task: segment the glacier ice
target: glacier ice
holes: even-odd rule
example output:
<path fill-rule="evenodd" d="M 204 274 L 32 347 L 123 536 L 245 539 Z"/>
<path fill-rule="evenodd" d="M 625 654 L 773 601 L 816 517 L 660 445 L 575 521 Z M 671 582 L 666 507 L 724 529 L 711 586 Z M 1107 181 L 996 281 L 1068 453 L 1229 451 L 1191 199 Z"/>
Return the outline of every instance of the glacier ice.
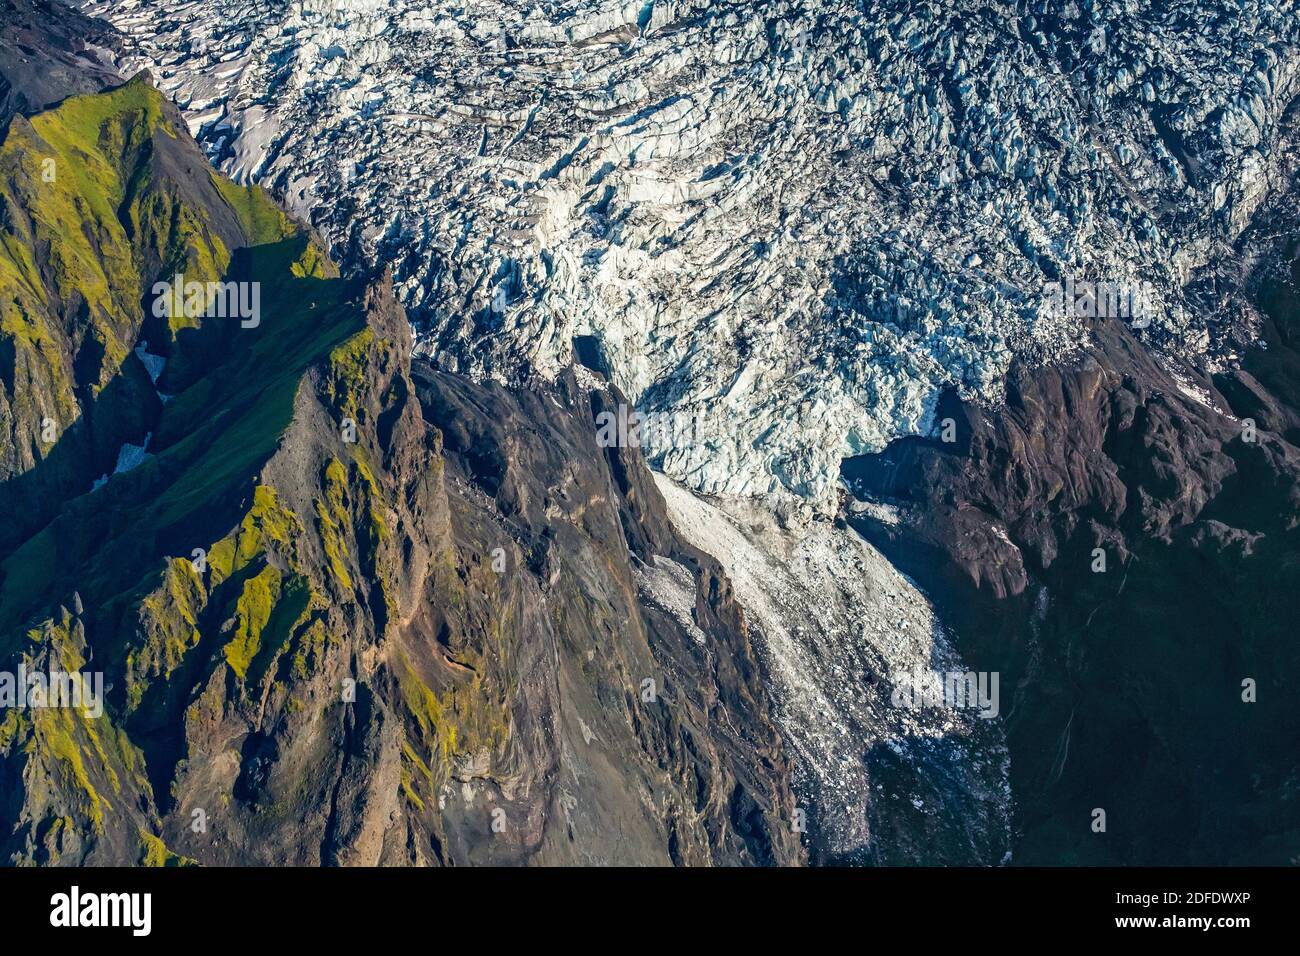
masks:
<path fill-rule="evenodd" d="M 1294 170 L 1294 102 L 1300 89 L 1300 20 L 1291 4 L 1269 0 L 1088 0 L 1084 2 L 704 0 L 480 0 L 472 5 L 439 0 L 89 0 L 83 5 L 125 31 L 122 69 L 150 68 L 224 172 L 267 185 L 316 225 L 352 268 L 391 266 L 424 350 L 449 368 L 510 382 L 525 374 L 552 375 L 572 361 L 574 337 L 591 336 L 614 380 L 643 410 L 686 410 L 713 424 L 691 441 L 651 450 L 657 468 L 707 494 L 794 496 L 824 504 L 834 493 L 840 459 L 928 429 L 941 389 L 997 403 L 1009 363 L 1051 361 L 1087 343 L 1088 324 L 1043 309 L 1043 284 L 1062 278 L 1151 282 L 1159 294 L 1157 321 L 1139 333 L 1150 345 L 1207 363 L 1228 361 L 1251 333 L 1250 318 L 1226 303 L 1241 258 L 1232 251 Z"/>

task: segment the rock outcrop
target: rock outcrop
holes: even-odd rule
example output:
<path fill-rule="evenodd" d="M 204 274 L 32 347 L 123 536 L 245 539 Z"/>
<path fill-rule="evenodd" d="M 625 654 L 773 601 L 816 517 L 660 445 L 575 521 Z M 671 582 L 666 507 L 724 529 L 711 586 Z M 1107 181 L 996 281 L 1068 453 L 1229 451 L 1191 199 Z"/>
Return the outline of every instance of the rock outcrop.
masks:
<path fill-rule="evenodd" d="M 80 13 L 58 0 L 4 0 L 0 7 L 0 128 L 5 128 L 14 114 L 30 114 L 46 108 L 73 94 L 99 92 L 121 82 L 111 62 L 118 35 L 108 24 Z"/>

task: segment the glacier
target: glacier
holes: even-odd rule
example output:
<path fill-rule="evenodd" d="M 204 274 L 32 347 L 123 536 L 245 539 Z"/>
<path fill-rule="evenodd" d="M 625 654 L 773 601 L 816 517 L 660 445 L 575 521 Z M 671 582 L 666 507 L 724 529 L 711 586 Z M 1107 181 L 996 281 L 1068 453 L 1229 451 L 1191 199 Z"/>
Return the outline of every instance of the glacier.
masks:
<path fill-rule="evenodd" d="M 390 267 L 418 331 L 419 349 L 449 369 L 507 382 L 554 375 L 573 361 L 575 339 L 589 340 L 610 377 L 643 411 L 686 411 L 708 424 L 688 441 L 648 449 L 657 469 L 703 494 L 788 499 L 808 510 L 834 509 L 841 460 L 934 428 L 934 405 L 945 388 L 996 405 L 1011 362 L 1049 363 L 1088 345 L 1089 322 L 1045 309 L 1043 286 L 1063 278 L 1150 283 L 1157 295 L 1154 322 L 1136 334 L 1162 354 L 1210 368 L 1233 361 L 1259 321 L 1230 296 L 1249 256 L 1241 242 L 1295 169 L 1294 104 L 1300 89 L 1300 19 L 1288 2 L 1184 0 L 798 2 L 426 0 L 87 0 L 82 7 L 124 31 L 119 68 L 150 70 L 224 173 L 269 187 L 318 228 L 351 269 Z"/>

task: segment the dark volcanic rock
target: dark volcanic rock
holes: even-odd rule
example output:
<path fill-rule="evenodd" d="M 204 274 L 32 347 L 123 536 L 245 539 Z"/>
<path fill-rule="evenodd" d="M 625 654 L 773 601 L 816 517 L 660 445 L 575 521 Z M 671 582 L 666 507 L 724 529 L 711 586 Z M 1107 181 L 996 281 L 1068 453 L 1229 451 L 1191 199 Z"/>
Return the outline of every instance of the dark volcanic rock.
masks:
<path fill-rule="evenodd" d="M 1270 320 L 1267 349 L 1254 353 L 1241 370 L 1210 378 L 1185 370 L 1175 379 L 1116 322 L 1099 325 L 1093 350 L 1070 364 L 1035 372 L 1013 371 L 1006 408 L 992 412 L 947 399 L 937 415 L 957 422 L 956 443 L 911 438 L 844 467 L 856 490 L 900 502 L 907 516 L 898 528 L 857 517 L 859 529 L 933 593 L 971 667 L 999 671 L 1015 699 L 1004 704 L 1020 835 L 1014 857 L 1022 863 L 1292 863 L 1299 852 L 1300 720 L 1292 704 L 1300 663 L 1293 627 L 1300 614 L 1300 451 L 1295 447 L 1298 305 L 1291 276 L 1263 284 L 1259 299 Z M 1090 828 L 1097 807 L 1108 813 L 1105 834 Z M 1254 682 L 1258 702 L 1243 701 L 1247 680 Z"/>
<path fill-rule="evenodd" d="M 84 15 L 57 0 L 0 0 L 0 127 L 5 126 L 13 114 L 31 114 L 46 108 L 73 94 L 95 93 L 121 82 L 115 71 L 93 47 L 110 50 L 115 48 L 116 31 L 106 23 Z"/>
<path fill-rule="evenodd" d="M 427 604 L 431 617 L 421 624 L 430 647 L 442 649 L 429 664 L 436 674 L 450 662 L 472 661 L 477 680 L 494 687 L 519 682 L 529 706 L 517 716 L 509 754 L 498 767 L 485 754 L 474 783 L 453 795 L 447 807 L 469 814 L 464 795 L 475 788 L 531 822 L 522 843 L 481 844 L 462 831 L 447 834 L 442 851 L 461 861 L 521 861 L 532 856 L 554 862 L 790 862 L 799 857 L 786 765 L 739 609 L 716 562 L 678 539 L 639 451 L 596 448 L 592 411 L 621 400 L 614 393 L 582 390 L 572 376 L 563 377 L 557 391 L 508 391 L 416 365 L 414 376 L 425 417 L 442 432 L 454 539 L 460 551 L 490 565 L 494 548 L 505 551 L 504 592 L 497 600 L 524 624 L 498 654 L 486 642 L 489 633 Z M 689 567 L 697 584 L 695 619 L 708 641 L 701 646 L 677 623 L 639 598 L 632 565 L 659 555 Z M 647 681 L 653 681 L 655 701 L 646 700 Z"/>

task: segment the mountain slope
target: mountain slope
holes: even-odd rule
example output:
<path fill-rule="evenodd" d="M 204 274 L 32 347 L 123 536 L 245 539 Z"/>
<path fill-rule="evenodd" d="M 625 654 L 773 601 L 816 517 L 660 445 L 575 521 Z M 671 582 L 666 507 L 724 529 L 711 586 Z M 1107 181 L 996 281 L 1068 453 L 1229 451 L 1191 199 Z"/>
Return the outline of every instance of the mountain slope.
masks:
<path fill-rule="evenodd" d="M 94 477 L 112 470 L 123 442 L 140 442 L 162 408 L 137 346 L 147 341 L 154 353 L 172 360 L 160 387 L 175 388 L 185 383 L 182 371 L 226 331 L 212 326 L 198 330 L 182 313 L 161 323 L 142 305 L 153 279 L 178 273 L 201 283 L 219 279 L 230 267 L 232 250 L 288 237 L 293 231 L 287 218 L 256 192 L 217 181 L 176 114 L 143 76 L 102 95 L 73 97 L 51 112 L 13 118 L 0 151 L 0 318 L 6 338 L 0 350 L 0 477 L 7 479 L 0 501 L 16 520 L 0 534 L 0 542 L 11 543 L 55 515 L 62 500 L 88 489 Z"/>
<path fill-rule="evenodd" d="M 547 395 L 487 388 L 411 366 L 408 323 L 388 284 L 340 280 L 311 237 L 262 195 L 211 175 L 172 110 L 143 76 L 101 95 L 72 98 L 48 113 L 14 119 L 1 149 L 5 239 L 6 470 L 0 496 L 23 517 L 7 533 L 0 568 L 0 649 L 8 667 L 102 671 L 109 688 L 106 714 L 54 708 L 8 709 L 0 736 L 0 852 L 12 863 L 467 863 L 471 862 L 790 863 L 802 859 L 786 763 L 737 606 L 716 563 L 676 538 L 640 456 L 595 447 L 593 408 L 618 396 L 574 380 Z M 179 270 L 196 279 L 258 284 L 261 321 L 152 314 L 150 289 Z M 695 604 L 690 628 L 639 597 L 632 567 L 658 554 L 684 567 Z M 52 409 L 65 425 L 50 449 L 36 441 Z M 40 158 L 56 159 L 56 182 L 39 180 Z"/>

